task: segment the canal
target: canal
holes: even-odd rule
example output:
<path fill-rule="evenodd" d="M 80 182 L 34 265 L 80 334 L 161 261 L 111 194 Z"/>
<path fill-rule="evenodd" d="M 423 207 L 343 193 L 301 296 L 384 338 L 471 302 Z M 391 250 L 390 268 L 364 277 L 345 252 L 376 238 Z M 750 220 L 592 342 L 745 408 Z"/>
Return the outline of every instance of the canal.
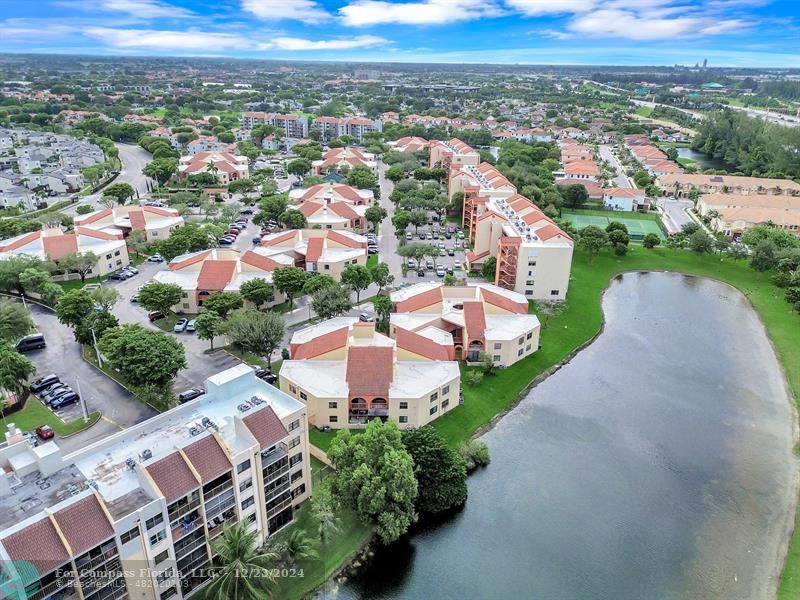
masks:
<path fill-rule="evenodd" d="M 594 343 L 531 392 L 482 439 L 491 447 L 492 465 L 469 478 L 469 501 L 463 510 L 435 524 L 420 526 L 414 534 L 376 554 L 374 560 L 343 584 L 331 583 L 321 596 L 345 600 L 516 599 L 566 600 L 755 599 L 772 597 L 794 504 L 797 463 L 792 453 L 792 411 L 781 368 L 756 314 L 738 291 L 714 281 L 667 273 L 632 273 L 614 279 L 603 300 L 607 327 Z"/>

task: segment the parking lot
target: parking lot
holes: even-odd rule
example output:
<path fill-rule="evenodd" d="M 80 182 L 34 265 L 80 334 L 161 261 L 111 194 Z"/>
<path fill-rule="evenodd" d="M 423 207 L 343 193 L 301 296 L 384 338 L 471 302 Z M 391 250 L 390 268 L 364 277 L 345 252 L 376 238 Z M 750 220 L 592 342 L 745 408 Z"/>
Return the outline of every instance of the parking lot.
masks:
<path fill-rule="evenodd" d="M 415 282 L 423 278 L 442 278 L 447 274 L 452 274 L 460 279 L 466 276 L 463 270 L 464 257 L 467 246 L 466 242 L 454 233 L 448 238 L 444 232 L 443 227 L 435 223 L 432 225 L 419 226 L 417 234 L 413 226 L 408 228 L 406 234 L 406 243 L 422 243 L 429 244 L 439 247 L 440 251 L 435 260 L 431 258 L 423 259 L 421 268 L 414 259 L 406 259 L 407 272 L 406 281 Z M 437 268 L 441 266 L 443 270 Z"/>

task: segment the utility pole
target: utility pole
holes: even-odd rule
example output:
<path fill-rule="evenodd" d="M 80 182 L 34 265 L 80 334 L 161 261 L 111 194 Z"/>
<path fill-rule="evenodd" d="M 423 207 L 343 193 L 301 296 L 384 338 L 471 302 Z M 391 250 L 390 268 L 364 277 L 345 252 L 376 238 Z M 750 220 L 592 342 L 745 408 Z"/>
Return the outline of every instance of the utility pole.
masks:
<path fill-rule="evenodd" d="M 97 341 L 94 328 L 92 326 L 91 330 L 94 348 L 96 353 L 96 357 L 98 362 L 99 367 L 102 369 L 103 365 L 101 355 L 97 346 Z"/>
<path fill-rule="evenodd" d="M 79 401 L 82 410 L 84 422 L 87 423 L 88 421 L 88 409 L 85 398 L 81 392 L 80 383 L 79 377 L 76 376 L 76 382 L 77 392 L 79 397 Z"/>

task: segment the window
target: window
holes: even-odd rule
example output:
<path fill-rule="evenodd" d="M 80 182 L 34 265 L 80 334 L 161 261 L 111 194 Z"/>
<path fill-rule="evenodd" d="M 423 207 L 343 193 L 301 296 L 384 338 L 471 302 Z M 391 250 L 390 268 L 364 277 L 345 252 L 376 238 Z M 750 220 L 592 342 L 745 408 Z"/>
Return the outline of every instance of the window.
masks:
<path fill-rule="evenodd" d="M 518 356 L 522 356 L 524 352 L 524 349 L 522 348 L 520 348 L 518 352 Z"/>
<path fill-rule="evenodd" d="M 160 597 L 161 600 L 168 600 L 174 597 L 178 594 L 175 586 L 169 588 L 162 593 Z"/>
<path fill-rule="evenodd" d="M 112 258 L 112 254 L 111 253 L 107 253 L 105 257 L 108 261 L 109 260 Z"/>
<path fill-rule="evenodd" d="M 249 514 L 244 520 L 247 525 L 252 524 L 256 519 L 256 512 L 252 512 L 254 513 Z"/>
<path fill-rule="evenodd" d="M 183 292 L 182 295 L 183 298 L 188 298 L 188 294 L 187 292 Z"/>
<path fill-rule="evenodd" d="M 149 540 L 151 545 L 155 545 L 164 540 L 166 536 L 165 534 L 165 530 L 162 529 L 154 535 L 150 536 Z"/>
<path fill-rule="evenodd" d="M 299 395 L 302 400 L 307 400 L 307 395 L 306 393 L 301 391 Z"/>
<path fill-rule="evenodd" d="M 122 265 L 122 261 L 118 259 L 117 261 L 116 259 L 116 265 L 118 266 Z"/>
<path fill-rule="evenodd" d="M 556 296 L 560 294 L 559 290 L 551 290 L 550 294 L 552 295 L 550 296 Z"/>
<path fill-rule="evenodd" d="M 532 346 L 533 345 L 529 344 L 526 347 L 526 352 L 530 351 Z"/>
<path fill-rule="evenodd" d="M 528 334 L 527 332 L 526 339 L 530 340 L 532 337 L 532 332 L 529 332 Z"/>
<path fill-rule="evenodd" d="M 301 444 L 300 443 L 300 436 L 298 436 L 290 440 L 288 447 L 291 449 L 296 447 Z"/>
<path fill-rule="evenodd" d="M 501 356 L 499 355 L 494 355 L 492 359 L 494 363 L 495 362 L 499 362 L 501 360 Z"/>
<path fill-rule="evenodd" d="M 247 479 L 247 480 L 241 483 L 240 482 L 239 489 L 240 493 L 241 493 L 252 487 L 253 483 L 252 479 Z"/>
<path fill-rule="evenodd" d="M 290 423 L 288 429 L 290 431 L 292 431 L 300 427 L 300 423 L 299 419 Z"/>
<path fill-rule="evenodd" d="M 295 465 L 301 463 L 303 459 L 302 452 L 290 457 L 289 463 L 290 467 Z"/>
<path fill-rule="evenodd" d="M 355 265 L 358 262 L 357 259 L 353 259 L 351 262 L 351 264 Z"/>
<path fill-rule="evenodd" d="M 243 512 L 244 511 L 255 503 L 255 499 L 254 496 L 250 496 L 250 497 L 245 499 L 241 504 L 241 508 Z"/>
<path fill-rule="evenodd" d="M 338 405 L 338 403 L 336 402 L 329 402 L 328 404 L 328 408 L 331 409 L 337 409 Z"/>
<path fill-rule="evenodd" d="M 435 392 L 430 395 L 430 401 L 432 402 L 437 400 L 438 398 L 438 392 Z"/>
<path fill-rule="evenodd" d="M 156 556 L 154 559 L 155 564 L 157 565 L 168 559 L 169 555 L 169 553 L 167 549 Z"/>
<path fill-rule="evenodd" d="M 399 408 L 402 410 L 408 409 L 408 402 L 400 402 L 399 404 Z"/>
<path fill-rule="evenodd" d="M 522 338 L 519 338 L 518 343 L 520 345 L 522 345 L 524 342 L 524 337 L 520 337 Z"/>
<path fill-rule="evenodd" d="M 293 385 L 289 385 L 289 389 L 292 394 L 296 394 L 297 392 L 297 390 L 295 386 Z"/>
<path fill-rule="evenodd" d="M 531 290 L 526 290 L 525 293 L 526 296 L 531 296 L 533 295 L 533 291 Z"/>
<path fill-rule="evenodd" d="M 529 259 L 528 262 L 528 266 L 536 266 L 536 259 Z"/>
<path fill-rule="evenodd" d="M 184 309 L 188 309 L 189 308 L 189 304 L 187 303 L 183 303 L 182 306 Z"/>
<path fill-rule="evenodd" d="M 156 579 L 158 584 L 162 583 L 168 579 L 173 576 L 173 568 L 171 567 L 162 572 L 157 574 Z"/>
<path fill-rule="evenodd" d="M 502 344 L 500 343 L 495 343 L 494 345 L 494 349 L 496 350 L 500 350 L 502 348 Z"/>
<path fill-rule="evenodd" d="M 434 406 L 430 408 L 429 414 L 432 415 L 433 415 L 438 412 L 438 406 Z"/>
<path fill-rule="evenodd" d="M 535 285 L 535 280 L 526 280 L 526 285 L 531 286 Z"/>
<path fill-rule="evenodd" d="M 301 469 L 291 475 L 291 483 L 295 483 L 295 482 L 303 477 L 303 470 Z"/>
<path fill-rule="evenodd" d="M 299 486 L 291 491 L 291 494 L 292 498 L 296 498 L 296 497 L 304 494 L 306 490 L 305 485 L 304 483 Z"/>
<path fill-rule="evenodd" d="M 330 270 L 330 266 L 329 264 L 325 264 L 324 266 L 324 270 Z"/>
<path fill-rule="evenodd" d="M 114 256 L 118 256 L 120 255 L 120 251 L 118 250 L 114 252 Z"/>
<path fill-rule="evenodd" d="M 441 403 L 441 407 L 444 412 L 449 405 L 449 400 L 445 400 Z"/>
<path fill-rule="evenodd" d="M 152 236 L 155 237 L 159 236 L 157 231 L 153 231 L 155 232 L 152 232 Z"/>
<path fill-rule="evenodd" d="M 251 463 L 250 459 L 248 459 L 237 465 L 237 474 L 240 474 L 247 470 L 251 468 Z"/>
<path fill-rule="evenodd" d="M 399 417 L 399 423 L 408 423 L 408 416 L 404 415 L 400 416 Z"/>
<path fill-rule="evenodd" d="M 338 416 L 334 415 L 330 415 L 329 418 L 329 422 L 332 423 L 337 423 L 338 421 Z"/>
<path fill-rule="evenodd" d="M 136 527 L 120 535 L 121 544 L 125 544 L 139 537 L 140 533 L 139 529 L 140 528 Z"/>
<path fill-rule="evenodd" d="M 151 529 L 157 525 L 163 523 L 163 514 L 158 514 L 152 518 L 147 520 L 145 524 L 146 529 Z"/>

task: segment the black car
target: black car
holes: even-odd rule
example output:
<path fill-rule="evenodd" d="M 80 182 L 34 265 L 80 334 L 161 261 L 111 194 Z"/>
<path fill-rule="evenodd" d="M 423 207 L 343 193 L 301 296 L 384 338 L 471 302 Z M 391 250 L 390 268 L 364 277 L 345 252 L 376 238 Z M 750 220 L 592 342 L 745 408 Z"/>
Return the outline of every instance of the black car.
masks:
<path fill-rule="evenodd" d="M 218 240 L 218 244 L 223 245 L 230 245 L 232 244 L 234 240 L 230 238 L 222 238 Z"/>
<path fill-rule="evenodd" d="M 68 387 L 61 388 L 57 391 L 50 395 L 46 397 L 45 402 L 52 407 L 54 403 L 58 402 L 62 397 L 68 394 L 74 393 L 74 391 L 71 387 L 67 386 Z"/>
<path fill-rule="evenodd" d="M 426 276 L 426 272 L 424 269 L 421 269 L 417 270 L 417 275 L 420 277 L 424 277 Z"/>
<path fill-rule="evenodd" d="M 379 252 L 379 250 L 377 246 L 369 246 L 368 249 L 368 254 L 371 255 L 378 254 Z"/>
<path fill-rule="evenodd" d="M 192 400 L 204 394 L 206 392 L 201 388 L 192 388 L 178 394 L 178 400 L 181 404 Z"/>
<path fill-rule="evenodd" d="M 70 392 L 54 400 L 50 404 L 51 408 L 55 410 L 78 402 L 81 397 L 75 392 L 70 391 Z"/>
<path fill-rule="evenodd" d="M 30 392 L 36 393 L 45 389 L 57 383 L 61 383 L 59 377 L 54 374 L 51 374 L 40 378 L 34 381 L 30 386 Z"/>
<path fill-rule="evenodd" d="M 108 277 L 109 280 L 124 281 L 128 279 L 130 277 L 126 273 L 122 271 L 117 271 L 119 272 L 111 273 Z"/>

